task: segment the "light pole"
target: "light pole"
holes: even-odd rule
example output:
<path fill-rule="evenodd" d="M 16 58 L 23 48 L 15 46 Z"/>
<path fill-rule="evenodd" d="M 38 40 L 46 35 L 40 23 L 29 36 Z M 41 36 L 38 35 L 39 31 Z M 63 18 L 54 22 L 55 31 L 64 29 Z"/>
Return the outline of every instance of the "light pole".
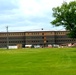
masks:
<path fill-rule="evenodd" d="M 7 34 L 7 50 L 9 45 L 8 33 L 8 26 L 6 26 Z"/>

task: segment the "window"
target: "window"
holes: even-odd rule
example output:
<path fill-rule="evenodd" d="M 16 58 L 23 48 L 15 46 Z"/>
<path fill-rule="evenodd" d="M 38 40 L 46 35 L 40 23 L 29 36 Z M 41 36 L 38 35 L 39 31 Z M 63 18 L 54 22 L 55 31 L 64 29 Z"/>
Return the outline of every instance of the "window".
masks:
<path fill-rule="evenodd" d="M 41 34 L 44 35 L 44 33 Z"/>
<path fill-rule="evenodd" d="M 48 41 L 47 40 L 47 42 L 48 42 Z"/>

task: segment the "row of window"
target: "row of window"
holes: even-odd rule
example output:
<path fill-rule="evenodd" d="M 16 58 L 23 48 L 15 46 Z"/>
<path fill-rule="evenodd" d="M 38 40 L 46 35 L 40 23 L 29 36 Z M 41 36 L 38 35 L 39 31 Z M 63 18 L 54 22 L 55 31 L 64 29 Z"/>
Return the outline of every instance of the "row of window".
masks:
<path fill-rule="evenodd" d="M 30 37 L 26 37 L 26 39 L 36 39 L 34 38 L 39 39 L 43 38 L 41 39 L 45 38 L 43 37 L 50 38 L 54 38 L 54 36 L 43 36 L 45 37 L 40 36 L 28 36 Z M 8 37 L 10 39 L 25 39 L 25 37 Z M 7 39 L 7 37 L 1 37 L 0 38 L 1 39 Z"/>
<path fill-rule="evenodd" d="M 55 42 L 64 41 L 62 42 L 67 41 L 72 41 L 70 42 L 75 41 L 76 41 L 76 40 L 45 40 L 46 42 L 50 42 L 57 41 Z M 17 40 L 19 41 L 15 40 L 17 41 L 13 40 L 15 41 L 9 41 L 9 43 L 24 43 L 25 41 L 21 41 Z M 35 40 L 31 41 L 33 40 L 27 40 L 29 41 L 26 40 L 26 42 L 43 42 L 43 39 L 42 41 L 40 40 Z M 0 41 L 0 43 L 6 43 L 8 41 Z"/>
<path fill-rule="evenodd" d="M 25 41 L 28 42 L 43 42 L 45 41 Z M 45 42 L 54 42 L 53 40 L 52 40 L 48 41 Z"/>
<path fill-rule="evenodd" d="M 57 32 L 54 34 L 68 34 L 65 32 Z"/>
<path fill-rule="evenodd" d="M 50 39 L 51 40 L 47 39 L 44 39 L 45 41 L 50 42 L 55 41 L 59 42 L 60 41 L 72 41 L 70 42 L 75 41 L 76 41 L 76 39 L 72 40 L 74 39 L 65 39 L 61 40 L 63 39 L 58 40 Z M 18 43 L 25 42 L 22 38 L 22 40 L 15 39 L 11 40 L 10 38 L 9 43 Z M 41 40 L 25 40 L 28 42 L 39 42 L 44 41 L 40 39 Z M 4 41 L 0 40 L 0 43 L 6 43 L 7 40 L 2 40 Z M 48 40 L 49 41 L 47 41 L 47 40 Z"/>
<path fill-rule="evenodd" d="M 40 33 L 36 32 L 33 33 L 29 32 L 28 35 L 30 34 L 35 35 L 40 35 L 38 34 L 42 33 L 42 35 L 47 34 L 47 33 L 54 34 L 54 33 L 57 34 L 67 34 L 67 32 L 40 32 Z"/>
<path fill-rule="evenodd" d="M 24 35 L 24 33 L 8 33 L 8 35 Z M 3 35 L 7 36 L 7 33 L 3 34 L 5 33 L 1 34 L 0 35 L 0 36 L 4 36 Z"/>
<path fill-rule="evenodd" d="M 58 32 L 54 31 L 54 32 L 49 31 L 51 32 L 24 32 L 21 33 L 17 32 L 19 33 L 16 32 L 12 33 L 8 32 L 8 35 L 25 35 L 27 33 L 28 35 L 32 34 L 33 35 L 37 35 L 42 34 L 43 35 L 48 33 L 51 34 L 67 34 L 67 32 L 61 32 L 63 31 Z M 5 35 L 7 35 L 7 33 L 0 33 L 0 36 Z"/>
<path fill-rule="evenodd" d="M 75 41 L 76 41 L 76 40 L 56 40 L 56 42 L 57 42 L 61 41 L 59 42 L 64 41 L 62 42 L 66 41 L 64 42 L 71 41 L 69 42 Z"/>
<path fill-rule="evenodd" d="M 23 35 L 24 36 L 26 34 L 22 33 L 8 33 L 9 36 L 16 35 Z M 29 36 L 30 34 L 33 35 L 37 35 L 41 34 L 36 32 L 34 33 L 28 33 Z M 47 32 L 43 33 L 42 31 L 42 35 L 46 35 L 47 33 L 54 34 L 54 32 Z M 66 34 L 66 32 L 55 32 L 55 34 Z M 3 35 L 1 32 L 0 36 L 7 36 L 7 33 L 3 33 Z"/>
<path fill-rule="evenodd" d="M 9 41 L 9 43 L 24 43 L 24 41 Z M 0 41 L 0 43 L 8 43 L 5 41 Z"/>
<path fill-rule="evenodd" d="M 48 36 L 40 37 L 42 36 L 38 37 L 40 36 L 37 36 L 33 37 L 26 37 L 26 39 L 42 39 L 46 38 L 49 39 L 53 39 L 55 37 L 53 36 Z"/>

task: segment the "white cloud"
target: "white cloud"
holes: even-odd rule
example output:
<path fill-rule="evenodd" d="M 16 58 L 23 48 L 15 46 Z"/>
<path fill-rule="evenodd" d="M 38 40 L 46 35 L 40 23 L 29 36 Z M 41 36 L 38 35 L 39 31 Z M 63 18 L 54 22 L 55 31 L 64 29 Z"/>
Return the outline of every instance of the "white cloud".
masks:
<path fill-rule="evenodd" d="M 50 22 L 52 19 L 52 8 L 58 6 L 62 4 L 63 0 L 4 0 L 1 2 L 0 0 L 0 7 L 2 7 L 0 10 L 0 29 L 1 31 L 5 31 L 5 26 L 9 25 L 7 26 L 9 26 L 9 31 L 13 31 L 17 30 L 15 31 L 21 31 L 19 30 L 25 31 L 30 29 L 31 30 L 44 28 L 45 29 L 49 29 L 53 30 L 54 29 L 51 25 Z M 73 0 L 66 0 L 68 2 Z M 2 26 L 4 27 L 2 30 Z"/>
<path fill-rule="evenodd" d="M 56 6 L 61 5 L 61 3 L 64 1 L 60 0 L 55 1 L 57 2 L 50 0 L 38 0 L 40 1 L 36 0 L 20 0 L 20 2 L 19 3 L 21 12 L 22 12 L 26 15 L 32 16 L 30 15 L 37 16 L 37 15 L 40 16 L 38 15 L 43 16 L 43 14 L 44 14 L 49 11 L 51 11 L 51 7 L 52 8 Z"/>

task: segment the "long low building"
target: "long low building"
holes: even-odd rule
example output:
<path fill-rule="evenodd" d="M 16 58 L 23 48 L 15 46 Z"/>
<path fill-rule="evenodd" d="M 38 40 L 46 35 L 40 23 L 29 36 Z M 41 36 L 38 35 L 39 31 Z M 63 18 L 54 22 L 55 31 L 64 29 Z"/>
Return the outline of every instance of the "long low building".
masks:
<path fill-rule="evenodd" d="M 25 45 L 39 45 L 44 47 L 45 45 L 45 47 L 51 44 L 51 45 L 55 44 L 60 45 L 70 43 L 76 43 L 76 39 L 69 38 L 67 35 L 68 31 L 28 31 L 24 32 L 7 32 L 9 33 L 5 32 L 0 32 L 0 48 L 2 48 L 7 47 L 7 43 L 9 46 L 14 46 L 20 44 L 22 44 L 22 47 L 25 47 Z"/>

